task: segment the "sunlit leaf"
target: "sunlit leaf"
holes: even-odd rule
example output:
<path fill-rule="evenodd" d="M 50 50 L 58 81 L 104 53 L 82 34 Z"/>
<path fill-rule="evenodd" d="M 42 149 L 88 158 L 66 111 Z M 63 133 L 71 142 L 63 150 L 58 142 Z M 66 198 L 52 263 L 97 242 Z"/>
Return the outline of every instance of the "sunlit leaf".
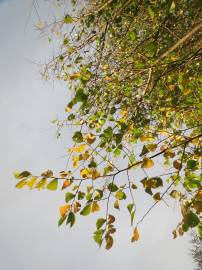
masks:
<path fill-rule="evenodd" d="M 60 214 L 62 217 L 69 211 L 70 207 L 70 205 L 66 204 L 64 205 L 59 208 Z"/>
<path fill-rule="evenodd" d="M 144 159 L 143 160 L 141 167 L 144 168 L 148 169 L 153 167 L 154 165 L 154 164 L 153 160 L 146 158 Z"/>

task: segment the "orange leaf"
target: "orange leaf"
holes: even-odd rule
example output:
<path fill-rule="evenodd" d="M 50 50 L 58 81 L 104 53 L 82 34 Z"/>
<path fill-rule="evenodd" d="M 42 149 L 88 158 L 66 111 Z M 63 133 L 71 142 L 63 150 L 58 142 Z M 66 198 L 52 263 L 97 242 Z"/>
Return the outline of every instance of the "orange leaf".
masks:
<path fill-rule="evenodd" d="M 135 227 L 133 234 L 133 236 L 131 240 L 131 242 L 134 242 L 139 240 L 139 233 L 137 227 Z"/>
<path fill-rule="evenodd" d="M 70 208 L 70 205 L 65 204 L 67 205 L 62 206 L 59 208 L 60 214 L 62 217 L 67 213 Z"/>
<path fill-rule="evenodd" d="M 62 190 L 71 185 L 71 184 L 70 180 L 65 180 L 62 187 Z"/>
<path fill-rule="evenodd" d="M 148 169 L 154 166 L 154 164 L 153 160 L 146 158 L 143 160 L 142 166 L 140 167 Z"/>

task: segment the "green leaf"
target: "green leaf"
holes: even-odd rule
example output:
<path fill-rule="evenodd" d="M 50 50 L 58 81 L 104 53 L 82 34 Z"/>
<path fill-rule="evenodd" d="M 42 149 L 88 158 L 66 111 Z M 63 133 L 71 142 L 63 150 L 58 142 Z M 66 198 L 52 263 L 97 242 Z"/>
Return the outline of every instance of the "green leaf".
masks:
<path fill-rule="evenodd" d="M 194 170 L 196 169 L 197 165 L 197 161 L 195 160 L 189 160 L 187 163 L 187 169 Z"/>
<path fill-rule="evenodd" d="M 154 11 L 150 8 L 152 7 L 148 7 L 147 9 L 149 14 L 152 20 L 153 18 L 154 20 L 155 15 Z"/>
<path fill-rule="evenodd" d="M 130 204 L 128 204 L 127 207 L 128 210 L 131 215 L 132 210 L 134 206 L 134 204 L 132 203 Z"/>
<path fill-rule="evenodd" d="M 97 230 L 99 230 L 103 225 L 106 221 L 107 220 L 103 218 L 99 218 L 98 220 L 97 218 L 96 225 Z"/>
<path fill-rule="evenodd" d="M 39 189 L 44 189 L 46 184 L 47 180 L 46 178 L 42 178 L 35 187 L 36 189 L 41 190 Z"/>
<path fill-rule="evenodd" d="M 19 189 L 23 188 L 26 184 L 27 183 L 27 179 L 28 178 L 24 179 L 17 183 L 15 187 Z"/>
<path fill-rule="evenodd" d="M 78 200 L 82 200 L 85 196 L 85 193 L 80 191 L 78 193 Z"/>
<path fill-rule="evenodd" d="M 65 199 L 66 203 L 67 203 L 75 197 L 75 195 L 70 192 L 67 192 L 65 196 Z"/>
<path fill-rule="evenodd" d="M 111 184 L 107 184 L 109 185 L 107 186 L 109 191 L 111 192 L 115 192 L 119 189 L 118 188 L 114 183 L 109 183 Z"/>
<path fill-rule="evenodd" d="M 47 190 L 48 189 L 53 191 L 57 189 L 58 185 L 58 179 L 57 178 L 53 179 L 47 186 Z"/>
<path fill-rule="evenodd" d="M 150 189 L 152 188 L 147 187 L 146 189 L 145 187 L 145 192 L 152 196 L 153 194 L 152 190 Z"/>
<path fill-rule="evenodd" d="M 73 212 L 69 212 L 67 219 L 66 225 L 68 225 L 70 222 L 70 227 L 71 227 L 75 224 L 76 218 L 74 213 Z"/>
<path fill-rule="evenodd" d="M 144 145 L 142 149 L 142 151 L 140 155 L 139 154 L 140 157 L 148 153 L 149 151 L 145 145 Z"/>
<path fill-rule="evenodd" d="M 76 143 L 80 143 L 83 142 L 83 136 L 81 132 L 77 131 L 78 132 L 75 132 L 72 138 L 74 142 L 75 141 Z"/>
<path fill-rule="evenodd" d="M 202 240 L 202 224 L 199 224 L 197 227 L 197 231 L 200 239 Z"/>
<path fill-rule="evenodd" d="M 64 23 L 69 24 L 73 22 L 73 18 L 69 15 L 67 14 L 64 19 Z"/>
<path fill-rule="evenodd" d="M 117 199 L 114 203 L 114 208 L 120 210 L 119 203 L 119 201 Z"/>
<path fill-rule="evenodd" d="M 102 243 L 103 239 L 102 239 L 104 232 L 104 230 L 98 230 L 94 232 L 93 238 L 96 243 L 100 246 L 102 245 Z"/>
<path fill-rule="evenodd" d="M 131 225 L 132 227 L 133 223 L 135 215 L 135 211 L 132 211 L 131 214 Z"/>
<path fill-rule="evenodd" d="M 135 31 L 133 31 L 129 33 L 129 38 L 133 41 L 135 41 L 137 39 L 137 35 Z"/>
<path fill-rule="evenodd" d="M 67 217 L 68 216 L 64 216 L 60 218 L 58 222 L 58 226 L 61 226 L 64 222 Z"/>
<path fill-rule="evenodd" d="M 115 194 L 116 199 L 121 200 L 126 199 L 126 195 L 122 190 L 118 190 L 120 191 L 117 191 L 116 196 Z"/>
<path fill-rule="evenodd" d="M 86 216 L 90 214 L 91 210 L 91 204 L 87 204 L 82 210 L 80 213 L 80 215 Z"/>
<path fill-rule="evenodd" d="M 13 175 L 14 177 L 18 179 L 18 178 L 20 174 L 19 172 L 14 172 Z"/>
<path fill-rule="evenodd" d="M 93 193 L 88 193 L 86 196 L 86 200 L 89 201 L 92 199 Z"/>
<path fill-rule="evenodd" d="M 192 228 L 197 226 L 200 222 L 200 220 L 198 216 L 192 212 L 190 212 L 185 216 L 184 220 L 185 218 L 185 223 L 190 227 Z"/>

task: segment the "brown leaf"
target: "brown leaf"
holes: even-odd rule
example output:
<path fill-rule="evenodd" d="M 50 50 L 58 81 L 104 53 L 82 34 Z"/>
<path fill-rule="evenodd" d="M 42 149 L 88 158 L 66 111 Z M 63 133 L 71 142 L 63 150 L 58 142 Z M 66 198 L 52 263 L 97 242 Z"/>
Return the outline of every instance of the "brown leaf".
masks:
<path fill-rule="evenodd" d="M 173 167 L 178 170 L 181 170 L 182 166 L 181 162 L 177 160 L 176 159 L 173 163 Z"/>
<path fill-rule="evenodd" d="M 159 192 L 158 192 L 153 196 L 154 200 L 159 201 L 161 200 L 161 196 Z"/>
<path fill-rule="evenodd" d="M 107 235 L 106 240 L 106 248 L 107 250 L 111 249 L 111 248 L 113 245 L 113 239 L 111 235 Z"/>

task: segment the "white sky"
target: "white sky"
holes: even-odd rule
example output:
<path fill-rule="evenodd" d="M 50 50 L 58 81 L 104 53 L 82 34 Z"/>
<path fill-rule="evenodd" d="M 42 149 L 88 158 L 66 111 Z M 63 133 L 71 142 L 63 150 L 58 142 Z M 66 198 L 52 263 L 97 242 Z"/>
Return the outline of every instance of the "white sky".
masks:
<path fill-rule="evenodd" d="M 128 213 L 120 213 L 118 221 L 118 231 L 115 244 L 111 251 L 99 250 L 92 239 L 92 233 L 95 228 L 95 217 L 79 218 L 74 228 L 70 230 L 64 226 L 58 230 L 57 223 L 59 205 L 64 204 L 64 192 L 16 190 L 14 187 L 16 182 L 11 175 L 13 171 L 26 169 L 38 173 L 49 168 L 58 171 L 64 169 L 65 161 L 63 156 L 70 139 L 68 133 L 59 140 L 54 137 L 56 131 L 49 122 L 64 111 L 68 90 L 57 85 L 53 89 L 50 84 L 42 81 L 38 73 L 38 67 L 30 63 L 26 59 L 43 62 L 48 54 L 47 43 L 39 38 L 33 26 L 34 13 L 26 28 L 27 19 L 31 5 L 31 0 L 0 0 L 0 121 L 1 125 L 0 140 L 1 155 L 0 160 L 0 270 L 42 270 L 46 269 L 53 270 L 58 269 L 62 270 L 71 269 L 78 270 L 82 269 L 95 270 L 107 269 L 126 270 L 176 270 L 189 270 L 193 269 L 192 259 L 189 255 L 189 245 L 187 236 L 172 241 L 171 233 L 179 220 L 178 212 L 172 204 L 168 209 L 164 204 L 156 207 L 140 227 L 140 241 L 134 244 L 130 243 L 132 228 L 130 227 Z M 142 197 L 141 208 L 146 210 L 148 206 Z M 45 15 L 46 11 L 41 8 L 40 12 Z M 37 0 L 40 4 L 42 0 Z"/>

